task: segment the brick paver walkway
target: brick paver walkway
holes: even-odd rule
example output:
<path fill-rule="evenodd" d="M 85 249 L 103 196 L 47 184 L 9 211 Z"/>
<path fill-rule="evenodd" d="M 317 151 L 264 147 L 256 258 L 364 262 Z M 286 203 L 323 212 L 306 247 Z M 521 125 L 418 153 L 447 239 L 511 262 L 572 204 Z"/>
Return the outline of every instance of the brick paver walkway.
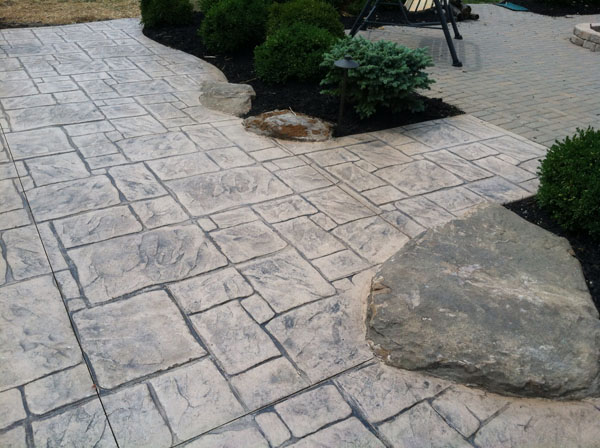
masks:
<path fill-rule="evenodd" d="M 575 133 L 575 128 L 600 127 L 600 53 L 578 47 L 568 42 L 575 24 L 597 22 L 598 15 L 553 18 L 530 13 L 519 13 L 492 5 L 473 5 L 474 12 L 480 15 L 480 20 L 459 23 L 464 39 L 455 43 L 460 58 L 464 65 L 462 69 L 452 67 L 447 47 L 441 31 L 421 30 L 393 27 L 368 32 L 369 38 L 393 40 L 409 47 L 430 47 L 436 66 L 429 70 L 436 81 L 428 95 L 440 97 L 468 113 L 549 147 L 556 140 Z"/>
<path fill-rule="evenodd" d="M 600 403 L 511 399 L 379 364 L 365 343 L 363 322 L 366 291 L 375 268 L 410 238 L 485 201 L 508 201 L 528 195 L 536 189 L 535 170 L 545 148 L 469 116 L 312 144 L 276 141 L 246 133 L 238 120 L 206 109 L 198 104 L 199 82 L 220 77 L 209 64 L 144 39 L 136 19 L 72 26 L 1 31 L 0 94 L 2 137 L 0 156 L 0 447 L 163 447 L 182 445 L 193 447 L 383 447 L 451 447 L 595 446 L 600 438 Z"/>

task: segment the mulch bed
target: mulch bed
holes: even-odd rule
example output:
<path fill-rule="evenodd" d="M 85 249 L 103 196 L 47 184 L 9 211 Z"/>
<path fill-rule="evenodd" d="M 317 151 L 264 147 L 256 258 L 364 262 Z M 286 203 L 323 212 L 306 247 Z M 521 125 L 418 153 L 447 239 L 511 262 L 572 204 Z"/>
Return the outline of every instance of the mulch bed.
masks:
<path fill-rule="evenodd" d="M 566 238 L 570 243 L 575 253 L 575 255 L 581 264 L 587 284 L 595 304 L 600 312 L 600 240 L 594 240 L 589 235 L 585 235 L 564 231 L 550 216 L 547 212 L 539 207 L 534 197 L 504 205 L 505 207 L 514 212 L 526 220 L 539 226 L 555 234 Z"/>
<path fill-rule="evenodd" d="M 339 98 L 320 94 L 321 87 L 317 83 L 289 82 L 281 85 L 264 83 L 256 77 L 253 64 L 253 55 L 251 51 L 234 55 L 216 55 L 206 50 L 197 34 L 203 15 L 197 12 L 191 25 L 183 27 L 171 27 L 156 29 L 144 29 L 144 35 L 164 45 L 192 54 L 209 62 L 221 70 L 230 82 L 250 84 L 257 93 L 249 115 L 255 115 L 277 109 L 289 109 L 323 119 L 333 123 L 337 122 Z M 420 113 L 407 113 L 394 114 L 382 111 L 366 120 L 360 120 L 351 106 L 345 108 L 344 127 L 336 131 L 337 136 L 368 132 L 457 115 L 463 113 L 460 109 L 445 103 L 441 99 L 422 97 L 425 104 L 425 110 Z"/>
<path fill-rule="evenodd" d="M 555 17 L 566 16 L 583 15 L 600 14 L 600 4 L 596 0 L 573 0 L 569 1 L 565 0 L 564 4 L 559 4 L 561 5 L 547 3 L 542 0 L 508 0 L 514 3 L 526 7 L 531 12 L 543 15 L 551 16 Z M 596 1 L 597 5 L 591 5 L 592 1 Z M 473 7 L 475 10 L 477 5 Z"/>

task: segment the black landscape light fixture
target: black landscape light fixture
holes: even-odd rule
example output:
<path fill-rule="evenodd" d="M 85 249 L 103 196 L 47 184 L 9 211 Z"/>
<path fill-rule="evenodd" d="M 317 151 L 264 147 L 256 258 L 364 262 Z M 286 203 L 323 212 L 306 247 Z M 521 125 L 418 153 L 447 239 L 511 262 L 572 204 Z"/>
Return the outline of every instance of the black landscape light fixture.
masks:
<path fill-rule="evenodd" d="M 343 70 L 343 76 L 341 90 L 340 106 L 339 111 L 337 127 L 338 130 L 341 129 L 343 117 L 346 90 L 348 71 L 354 69 L 358 68 L 360 64 L 352 59 L 350 55 L 346 55 L 343 59 L 338 60 L 334 62 L 335 66 Z"/>

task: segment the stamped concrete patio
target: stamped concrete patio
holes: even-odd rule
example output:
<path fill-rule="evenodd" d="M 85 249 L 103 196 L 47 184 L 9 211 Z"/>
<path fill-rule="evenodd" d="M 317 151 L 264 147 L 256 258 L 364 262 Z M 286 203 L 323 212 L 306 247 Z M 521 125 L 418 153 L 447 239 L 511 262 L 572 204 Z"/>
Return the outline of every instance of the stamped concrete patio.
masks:
<path fill-rule="evenodd" d="M 448 447 L 599 446 L 600 400 L 565 402 L 510 398 L 486 393 L 415 373 L 386 367 L 376 360 L 364 340 L 364 300 L 374 269 L 412 237 L 485 201 L 505 202 L 531 195 L 536 189 L 535 167 L 546 148 L 470 116 L 466 116 L 314 144 L 275 141 L 246 133 L 239 120 L 207 110 L 198 104 L 198 83 L 221 77 L 209 64 L 144 39 L 136 19 L 70 26 L 0 31 L 0 94 L 2 138 L 0 165 L 0 447 L 132 447 L 276 447 Z"/>

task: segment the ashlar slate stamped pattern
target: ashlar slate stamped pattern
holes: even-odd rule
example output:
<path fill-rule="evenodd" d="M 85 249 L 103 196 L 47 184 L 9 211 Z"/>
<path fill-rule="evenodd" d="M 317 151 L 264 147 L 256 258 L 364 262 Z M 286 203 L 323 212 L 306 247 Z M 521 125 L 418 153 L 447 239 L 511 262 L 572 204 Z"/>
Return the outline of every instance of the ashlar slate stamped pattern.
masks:
<path fill-rule="evenodd" d="M 225 79 L 209 64 L 145 39 L 136 20 L 120 20 L 60 27 L 0 30 L 0 277 L 0 446 L 154 446 L 159 447 L 272 446 L 472 446 L 472 440 L 493 446 L 509 432 L 513 446 L 530 446 L 557 435 L 554 422 L 565 420 L 571 427 L 567 444 L 585 446 L 598 439 L 599 405 L 581 403 L 564 407 L 487 395 L 417 374 L 381 367 L 364 341 L 364 296 L 376 267 L 411 238 L 486 201 L 511 201 L 536 191 L 535 170 L 545 148 L 468 116 L 317 143 L 284 142 L 246 133 L 238 119 L 205 109 L 197 100 L 201 82 Z"/>

